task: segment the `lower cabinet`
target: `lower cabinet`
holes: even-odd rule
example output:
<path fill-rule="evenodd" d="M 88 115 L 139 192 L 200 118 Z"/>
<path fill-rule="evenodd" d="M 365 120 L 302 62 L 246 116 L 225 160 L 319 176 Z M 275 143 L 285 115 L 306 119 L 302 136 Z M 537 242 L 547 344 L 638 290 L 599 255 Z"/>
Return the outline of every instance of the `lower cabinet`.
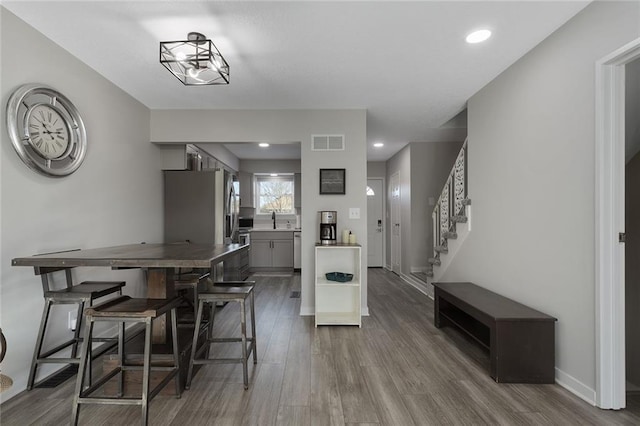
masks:
<path fill-rule="evenodd" d="M 250 259 L 250 263 L 251 267 L 272 267 L 272 250 L 271 246 L 272 244 L 271 240 L 256 240 L 255 237 L 252 237 L 251 246 Z"/>
<path fill-rule="evenodd" d="M 272 240 L 272 248 L 271 252 L 272 256 L 272 266 L 275 267 L 293 268 L 293 239 L 287 240 Z"/>
<path fill-rule="evenodd" d="M 290 231 L 261 231 L 257 232 L 252 232 L 251 237 L 250 264 L 252 268 L 293 268 L 293 233 Z"/>
<path fill-rule="evenodd" d="M 247 279 L 249 275 L 249 257 L 250 249 L 245 249 L 227 259 L 223 262 L 224 274 L 224 281 L 242 281 Z"/>

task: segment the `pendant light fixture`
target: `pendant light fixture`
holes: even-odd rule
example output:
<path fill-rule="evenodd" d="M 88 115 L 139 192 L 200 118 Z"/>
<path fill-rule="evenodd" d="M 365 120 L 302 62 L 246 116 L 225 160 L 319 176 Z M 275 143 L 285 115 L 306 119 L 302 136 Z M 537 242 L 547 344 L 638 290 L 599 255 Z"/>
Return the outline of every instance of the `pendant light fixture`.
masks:
<path fill-rule="evenodd" d="M 214 85 L 229 84 L 229 65 L 211 40 L 207 39 L 203 34 L 196 32 L 189 32 L 187 40 L 177 41 L 160 42 L 160 63 L 164 66 L 185 85 Z"/>

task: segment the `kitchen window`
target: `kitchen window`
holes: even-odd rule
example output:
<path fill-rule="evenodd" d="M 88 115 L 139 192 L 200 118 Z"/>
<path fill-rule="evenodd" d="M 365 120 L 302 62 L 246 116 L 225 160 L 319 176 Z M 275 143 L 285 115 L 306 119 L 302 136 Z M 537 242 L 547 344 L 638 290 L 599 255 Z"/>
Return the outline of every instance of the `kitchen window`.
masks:
<path fill-rule="evenodd" d="M 257 175 L 256 182 L 257 214 L 270 214 L 273 212 L 280 214 L 295 214 L 294 193 L 294 174 L 286 175 L 271 176 L 267 175 L 263 176 Z"/>

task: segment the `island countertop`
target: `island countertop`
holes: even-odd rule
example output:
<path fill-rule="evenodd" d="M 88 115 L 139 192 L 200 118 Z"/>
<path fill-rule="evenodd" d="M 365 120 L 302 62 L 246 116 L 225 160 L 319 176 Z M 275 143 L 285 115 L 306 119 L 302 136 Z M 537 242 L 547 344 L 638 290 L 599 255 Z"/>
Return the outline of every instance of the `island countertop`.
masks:
<path fill-rule="evenodd" d="M 222 261 L 229 256 L 249 248 L 247 244 L 207 244 L 173 243 L 147 244 L 142 243 L 101 248 L 75 250 L 16 258 L 12 259 L 12 266 L 59 267 L 106 266 L 115 268 L 122 267 L 138 267 L 161 268 L 179 267 L 208 268 L 214 263 Z"/>

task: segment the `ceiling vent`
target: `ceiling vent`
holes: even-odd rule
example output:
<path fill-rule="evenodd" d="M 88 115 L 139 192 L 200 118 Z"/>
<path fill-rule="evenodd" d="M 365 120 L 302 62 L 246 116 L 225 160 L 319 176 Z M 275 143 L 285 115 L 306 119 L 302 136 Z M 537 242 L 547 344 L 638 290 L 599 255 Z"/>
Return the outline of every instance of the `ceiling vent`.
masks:
<path fill-rule="evenodd" d="M 312 151 L 340 151 L 345 149 L 344 142 L 344 135 L 312 135 Z"/>

